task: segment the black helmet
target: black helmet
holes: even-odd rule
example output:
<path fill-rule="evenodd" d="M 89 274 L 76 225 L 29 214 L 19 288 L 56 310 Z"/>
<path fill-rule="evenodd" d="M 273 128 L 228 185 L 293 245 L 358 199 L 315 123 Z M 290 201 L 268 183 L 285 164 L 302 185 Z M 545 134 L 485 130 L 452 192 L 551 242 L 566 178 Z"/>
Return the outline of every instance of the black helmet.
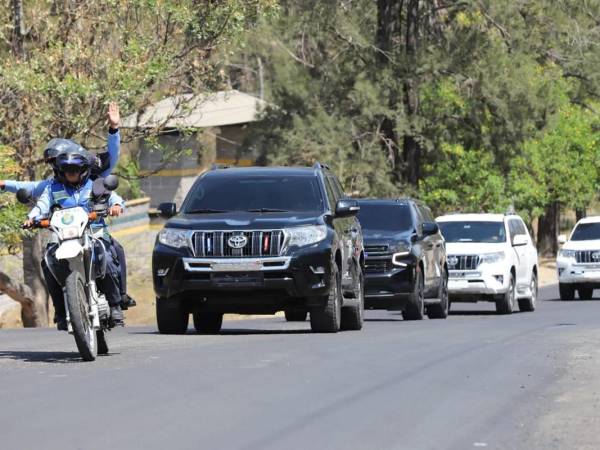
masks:
<path fill-rule="evenodd" d="M 79 184 L 83 184 L 88 178 L 90 174 L 90 168 L 91 164 L 90 159 L 91 154 L 81 147 L 78 150 L 60 153 L 56 158 L 55 166 L 56 165 L 59 181 L 63 183 L 69 183 L 65 176 L 65 172 L 75 172 L 80 174 Z"/>
<path fill-rule="evenodd" d="M 87 152 L 82 146 L 75 142 L 69 139 L 59 138 L 54 138 L 48 142 L 44 151 L 44 160 L 48 163 L 52 163 L 61 153 L 82 151 Z"/>

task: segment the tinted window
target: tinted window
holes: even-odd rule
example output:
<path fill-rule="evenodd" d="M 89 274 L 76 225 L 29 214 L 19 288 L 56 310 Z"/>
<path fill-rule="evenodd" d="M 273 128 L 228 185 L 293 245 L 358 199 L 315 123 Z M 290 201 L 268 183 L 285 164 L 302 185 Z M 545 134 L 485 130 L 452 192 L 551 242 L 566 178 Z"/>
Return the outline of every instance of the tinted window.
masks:
<path fill-rule="evenodd" d="M 575 241 L 590 240 L 600 240 L 600 223 L 582 223 L 577 226 L 573 232 L 571 239 Z"/>
<path fill-rule="evenodd" d="M 337 202 L 335 193 L 334 191 L 330 180 L 328 176 L 325 179 L 325 185 L 330 205 L 331 211 L 335 211 L 336 202 Z"/>
<path fill-rule="evenodd" d="M 228 211 L 258 209 L 276 209 L 289 211 L 312 212 L 322 212 L 324 208 L 317 178 L 313 176 L 249 176 L 240 175 L 239 177 L 225 176 L 211 176 L 203 178 L 188 195 L 184 207 L 184 213 L 206 210 L 224 210 Z"/>
<path fill-rule="evenodd" d="M 506 242 L 506 236 L 504 222 L 474 221 L 459 221 L 445 222 L 441 221 L 438 224 L 446 242 L 466 242 L 491 243 Z"/>
<path fill-rule="evenodd" d="M 363 230 L 372 230 L 397 232 L 410 231 L 415 230 L 412 221 L 410 206 L 406 204 L 399 204 L 385 205 L 379 204 L 360 203 L 360 210 L 358 217 Z"/>

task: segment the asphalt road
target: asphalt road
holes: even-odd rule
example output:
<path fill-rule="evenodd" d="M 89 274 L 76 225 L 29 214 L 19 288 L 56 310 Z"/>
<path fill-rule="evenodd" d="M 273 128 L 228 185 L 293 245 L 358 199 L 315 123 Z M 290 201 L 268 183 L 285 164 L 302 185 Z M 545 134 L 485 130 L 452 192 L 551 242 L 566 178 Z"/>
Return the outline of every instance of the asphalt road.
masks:
<path fill-rule="evenodd" d="M 491 304 L 456 305 L 448 320 L 401 321 L 399 314 L 369 311 L 362 332 L 344 332 L 334 335 L 311 334 L 308 323 L 288 324 L 281 318 L 226 322 L 222 336 L 161 336 L 152 328 L 127 328 L 110 333 L 111 354 L 90 363 L 80 362 L 72 336 L 47 329 L 0 331 L 0 449 L 257 449 L 513 449 L 561 447 L 543 431 L 544 416 L 555 407 L 561 381 L 568 375 L 568 360 L 582 338 L 599 337 L 600 301 L 556 302 L 556 287 L 542 289 L 537 311 L 496 317 Z"/>

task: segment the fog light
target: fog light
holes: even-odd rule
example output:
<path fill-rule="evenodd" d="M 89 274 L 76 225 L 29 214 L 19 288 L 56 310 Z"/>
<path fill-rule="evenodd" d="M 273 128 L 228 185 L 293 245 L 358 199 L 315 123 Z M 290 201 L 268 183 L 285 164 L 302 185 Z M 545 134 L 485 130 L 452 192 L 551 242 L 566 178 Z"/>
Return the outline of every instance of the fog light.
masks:
<path fill-rule="evenodd" d="M 494 276 L 494 277 L 498 283 L 503 284 L 504 279 L 503 275 L 498 275 Z"/>
<path fill-rule="evenodd" d="M 158 269 L 157 272 L 157 276 L 162 277 L 166 276 L 168 273 L 169 272 L 169 268 L 165 268 L 163 269 Z"/>
<path fill-rule="evenodd" d="M 318 267 L 316 267 L 310 266 L 311 271 L 315 274 L 319 275 L 323 275 L 325 272 L 325 268 L 320 266 Z"/>

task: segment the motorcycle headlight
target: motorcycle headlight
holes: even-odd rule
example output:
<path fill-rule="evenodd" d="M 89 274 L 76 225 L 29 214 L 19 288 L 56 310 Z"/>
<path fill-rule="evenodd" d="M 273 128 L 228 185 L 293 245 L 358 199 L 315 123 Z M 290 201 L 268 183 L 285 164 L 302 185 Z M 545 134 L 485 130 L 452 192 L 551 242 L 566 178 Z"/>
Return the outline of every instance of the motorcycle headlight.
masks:
<path fill-rule="evenodd" d="M 80 231 L 78 226 L 69 226 L 71 227 L 67 227 L 60 229 L 60 235 L 62 240 L 74 239 L 79 237 L 79 231 Z"/>
<path fill-rule="evenodd" d="M 495 252 L 493 253 L 489 253 L 480 255 L 480 263 L 488 263 L 488 264 L 500 262 L 504 260 L 505 258 L 505 253 L 503 252 Z"/>
<path fill-rule="evenodd" d="M 182 230 L 169 228 L 165 228 L 159 233 L 158 238 L 159 242 L 164 245 L 175 248 L 179 248 L 188 247 L 190 244 L 190 239 L 193 232 L 189 230 Z"/>
<path fill-rule="evenodd" d="M 292 228 L 288 228 L 284 230 L 287 237 L 287 243 L 286 247 L 296 246 L 301 247 L 315 244 L 324 240 L 327 235 L 327 227 L 324 225 L 317 225 L 315 226 L 305 226 Z"/>
<path fill-rule="evenodd" d="M 570 250 L 560 249 L 558 253 L 559 257 L 561 257 L 567 259 L 575 259 L 576 255 L 576 251 L 574 250 Z"/>

